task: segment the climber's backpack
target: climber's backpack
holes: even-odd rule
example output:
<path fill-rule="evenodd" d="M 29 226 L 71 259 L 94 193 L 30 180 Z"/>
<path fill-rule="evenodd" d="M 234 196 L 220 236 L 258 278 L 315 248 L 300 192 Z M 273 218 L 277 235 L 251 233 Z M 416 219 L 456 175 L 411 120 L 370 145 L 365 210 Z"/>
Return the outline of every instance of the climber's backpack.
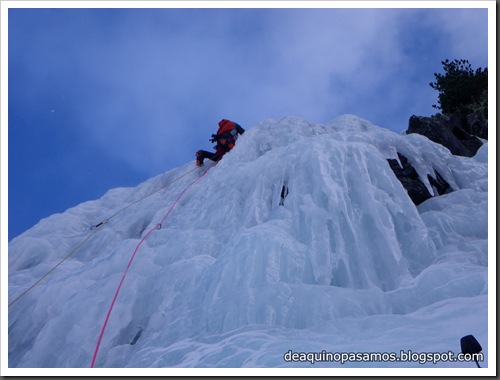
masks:
<path fill-rule="evenodd" d="M 218 132 L 217 130 L 217 135 L 221 136 L 225 134 L 225 133 L 232 132 L 235 126 L 235 123 L 229 120 L 225 119 L 223 119 L 218 123 L 219 127 Z"/>
<path fill-rule="evenodd" d="M 219 122 L 219 128 L 217 133 L 211 141 L 217 141 L 219 147 L 224 147 L 223 149 L 227 151 L 233 148 L 235 144 L 238 134 L 235 123 L 226 119 L 224 119 Z"/>

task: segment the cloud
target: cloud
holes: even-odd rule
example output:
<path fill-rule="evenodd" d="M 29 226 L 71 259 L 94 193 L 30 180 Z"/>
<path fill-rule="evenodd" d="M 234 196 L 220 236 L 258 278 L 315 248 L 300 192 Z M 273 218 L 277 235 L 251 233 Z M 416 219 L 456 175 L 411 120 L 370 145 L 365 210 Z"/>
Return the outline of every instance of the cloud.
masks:
<path fill-rule="evenodd" d="M 138 170 L 158 171 L 165 162 L 180 163 L 192 158 L 194 146 L 208 147 L 207 138 L 221 117 L 231 117 L 249 127 L 263 118 L 296 115 L 319 122 L 326 122 L 341 113 L 356 113 L 382 125 L 399 111 L 399 118 L 408 118 L 406 103 L 419 103 L 417 96 L 429 96 L 428 83 L 433 79 L 431 66 L 422 67 L 424 60 L 437 58 L 435 50 L 449 44 L 443 52 L 476 51 L 472 31 L 478 29 L 484 14 L 466 10 L 358 9 L 106 9 L 74 10 L 50 10 L 53 23 L 44 23 L 35 43 L 29 46 L 36 56 L 42 57 L 44 65 L 32 68 L 32 78 L 39 86 L 40 93 L 50 88 L 68 101 L 63 104 L 74 111 L 73 125 L 103 150 Z M 419 43 L 419 32 L 427 44 L 421 49 L 409 45 Z"/>
<path fill-rule="evenodd" d="M 451 9 L 449 10 L 437 10 L 434 12 L 429 12 L 427 21 L 429 26 L 439 30 L 444 43 L 449 47 L 450 57 L 444 57 L 451 60 L 456 59 L 468 59 L 474 67 L 487 67 L 488 46 L 487 9 Z"/>

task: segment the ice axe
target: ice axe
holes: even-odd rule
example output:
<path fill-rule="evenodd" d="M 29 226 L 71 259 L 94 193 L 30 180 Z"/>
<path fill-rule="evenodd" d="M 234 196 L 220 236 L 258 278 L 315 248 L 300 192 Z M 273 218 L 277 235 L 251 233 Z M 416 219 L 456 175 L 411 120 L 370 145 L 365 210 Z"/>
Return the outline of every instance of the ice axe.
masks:
<path fill-rule="evenodd" d="M 478 368 L 481 368 L 478 362 L 477 355 L 473 355 L 479 353 L 482 351 L 482 347 L 473 335 L 468 335 L 461 338 L 460 341 L 462 354 L 471 354 L 474 359 Z"/>

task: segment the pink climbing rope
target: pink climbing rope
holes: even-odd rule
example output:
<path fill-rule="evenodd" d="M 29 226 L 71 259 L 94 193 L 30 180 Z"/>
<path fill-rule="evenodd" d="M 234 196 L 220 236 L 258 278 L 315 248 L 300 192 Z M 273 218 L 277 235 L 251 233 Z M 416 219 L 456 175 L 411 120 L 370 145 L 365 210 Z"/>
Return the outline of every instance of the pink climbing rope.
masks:
<path fill-rule="evenodd" d="M 123 283 L 130 267 L 139 249 L 142 244 L 148 237 L 152 232 L 162 227 L 162 225 L 181 198 L 187 190 L 204 176 L 215 164 L 215 163 L 209 167 L 198 177 L 184 188 L 177 198 L 175 200 L 161 221 L 154 227 L 150 229 L 137 245 L 133 253 L 123 274 L 120 282 L 118 286 L 109 309 L 99 336 L 98 341 L 96 345 L 90 368 L 93 368 L 95 363 L 101 342 L 109 320 L 110 316 Z"/>

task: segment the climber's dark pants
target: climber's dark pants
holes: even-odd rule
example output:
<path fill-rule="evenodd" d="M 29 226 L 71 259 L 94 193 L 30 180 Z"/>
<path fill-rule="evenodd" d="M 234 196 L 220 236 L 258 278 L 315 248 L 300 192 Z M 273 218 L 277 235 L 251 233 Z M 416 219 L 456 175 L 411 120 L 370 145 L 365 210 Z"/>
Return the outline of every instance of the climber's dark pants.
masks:
<path fill-rule="evenodd" d="M 200 158 L 203 159 L 209 159 L 213 161 L 219 161 L 222 157 L 222 155 L 215 153 L 209 152 L 204 150 L 200 150 L 199 152 L 201 156 Z"/>

